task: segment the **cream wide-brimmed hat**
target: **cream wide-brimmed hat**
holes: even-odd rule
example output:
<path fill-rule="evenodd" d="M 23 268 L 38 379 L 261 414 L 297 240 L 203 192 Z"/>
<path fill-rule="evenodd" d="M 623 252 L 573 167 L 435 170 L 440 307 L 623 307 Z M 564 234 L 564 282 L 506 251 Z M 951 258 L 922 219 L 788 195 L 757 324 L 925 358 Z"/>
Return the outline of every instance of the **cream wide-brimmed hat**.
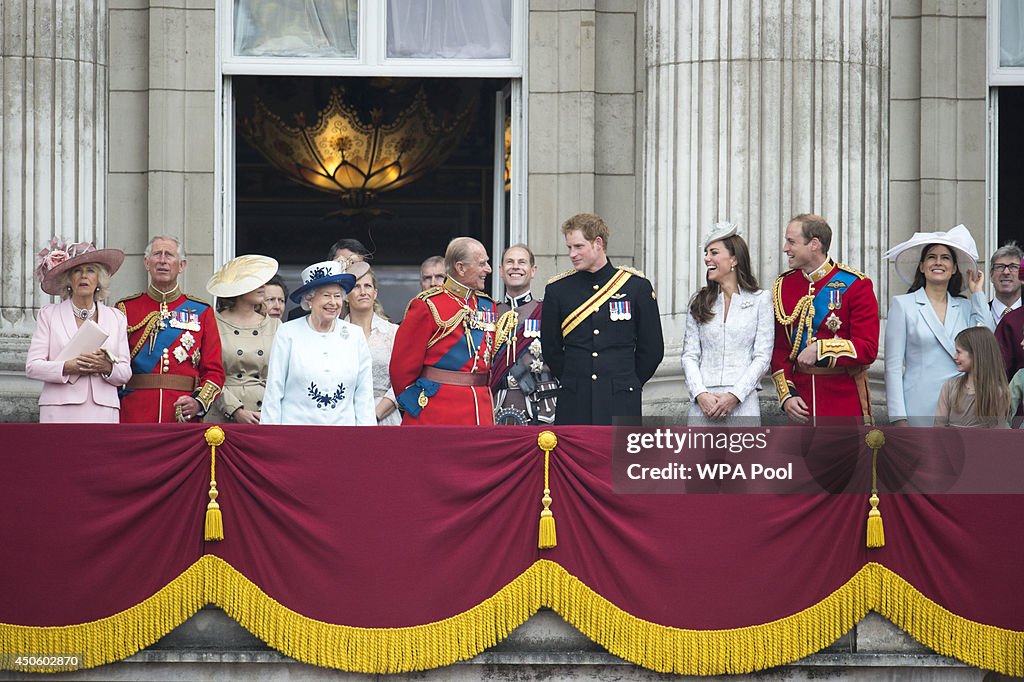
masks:
<path fill-rule="evenodd" d="M 75 243 L 66 241 L 63 237 L 55 237 L 50 240 L 49 247 L 41 250 L 37 255 L 38 264 L 35 273 L 45 293 L 56 296 L 60 294 L 59 281 L 61 275 L 84 263 L 95 263 L 103 265 L 111 276 L 117 271 L 123 262 L 125 255 L 120 249 L 97 249 L 92 243 L 84 242 Z"/>
<path fill-rule="evenodd" d="M 259 255 L 241 255 L 225 263 L 208 281 L 206 287 L 210 294 L 219 298 L 225 298 L 239 296 L 257 289 L 271 279 L 276 273 L 279 267 L 278 261 L 270 257 Z"/>
<path fill-rule="evenodd" d="M 705 237 L 702 244 L 702 250 L 706 250 L 709 245 L 716 241 L 720 241 L 732 236 L 737 236 L 741 235 L 741 228 L 737 224 L 730 221 L 718 222 L 710 226 L 710 231 Z"/>
<path fill-rule="evenodd" d="M 975 240 L 964 224 L 960 224 L 946 232 L 939 231 L 931 232 L 917 232 L 910 239 L 891 248 L 883 257 L 894 262 L 896 271 L 900 278 L 908 284 L 912 284 L 920 262 L 922 250 L 929 245 L 940 244 L 949 247 L 954 255 L 965 286 L 968 280 L 966 274 L 969 270 L 977 270 L 978 252 Z"/>

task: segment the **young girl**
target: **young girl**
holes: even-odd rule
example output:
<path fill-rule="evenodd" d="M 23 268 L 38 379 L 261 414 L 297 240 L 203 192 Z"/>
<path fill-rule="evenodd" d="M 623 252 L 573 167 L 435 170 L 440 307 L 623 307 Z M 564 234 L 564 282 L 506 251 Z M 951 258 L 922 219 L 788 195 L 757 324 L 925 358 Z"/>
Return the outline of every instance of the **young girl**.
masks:
<path fill-rule="evenodd" d="M 935 415 L 935 426 L 944 426 L 992 428 L 1008 428 L 1010 397 L 1009 390 L 999 348 L 993 333 L 987 327 L 970 327 L 961 331 L 955 339 L 957 353 L 954 359 L 957 369 L 961 374 L 946 381 L 941 388 Z"/>

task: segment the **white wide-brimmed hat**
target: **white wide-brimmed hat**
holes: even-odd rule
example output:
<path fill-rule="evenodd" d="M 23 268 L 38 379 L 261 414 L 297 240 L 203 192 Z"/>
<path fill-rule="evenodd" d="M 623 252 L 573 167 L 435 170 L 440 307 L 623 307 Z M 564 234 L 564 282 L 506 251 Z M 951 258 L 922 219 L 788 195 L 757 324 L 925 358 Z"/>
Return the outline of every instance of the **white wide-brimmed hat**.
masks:
<path fill-rule="evenodd" d="M 883 257 L 894 262 L 896 271 L 902 280 L 908 284 L 912 284 L 917 273 L 922 251 L 927 245 L 940 244 L 949 247 L 955 256 L 958 268 L 963 277 L 964 286 L 968 285 L 966 273 L 970 270 L 977 270 L 978 253 L 976 243 L 965 225 L 960 224 L 946 232 L 939 231 L 931 232 L 917 232 L 910 239 L 891 248 Z"/>
<path fill-rule="evenodd" d="M 37 255 L 37 267 L 35 273 L 44 292 L 51 295 L 60 295 L 59 283 L 60 275 L 73 269 L 79 265 L 87 263 L 95 263 L 103 265 L 111 276 L 117 271 L 123 262 L 125 255 L 120 249 L 98 249 L 90 242 L 69 242 L 62 237 L 55 237 L 50 240 L 49 247 L 41 250 Z"/>
<path fill-rule="evenodd" d="M 339 285 L 346 293 L 350 292 L 356 281 L 355 275 L 345 271 L 346 264 L 331 260 L 313 264 L 302 271 L 301 276 L 304 284 L 289 296 L 294 303 L 299 303 L 305 293 L 317 288 L 330 285 Z"/>
<path fill-rule="evenodd" d="M 270 257 L 259 255 L 241 255 L 226 263 L 209 279 L 206 286 L 207 290 L 211 295 L 221 298 L 239 296 L 255 290 L 271 279 L 276 273 L 279 266 L 278 261 Z"/>
<path fill-rule="evenodd" d="M 741 235 L 741 228 L 736 224 L 730 221 L 718 222 L 710 226 L 709 232 L 705 237 L 702 244 L 702 250 L 706 250 L 711 243 L 722 240 L 732 236 L 737 236 Z"/>

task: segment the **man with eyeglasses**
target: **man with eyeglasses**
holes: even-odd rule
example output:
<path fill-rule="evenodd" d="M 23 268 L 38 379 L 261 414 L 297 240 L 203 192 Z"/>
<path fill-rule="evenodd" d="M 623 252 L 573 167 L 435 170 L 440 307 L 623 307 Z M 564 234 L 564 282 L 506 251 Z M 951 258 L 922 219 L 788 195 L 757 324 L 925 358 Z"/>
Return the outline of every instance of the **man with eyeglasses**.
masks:
<path fill-rule="evenodd" d="M 995 296 L 990 303 L 992 315 L 997 324 L 1008 313 L 1021 307 L 1021 299 L 1022 285 L 1019 278 L 1020 264 L 1024 256 L 1024 252 L 1015 242 L 1010 241 L 994 252 L 990 260 L 991 264 L 990 275 L 995 292 Z"/>
<path fill-rule="evenodd" d="M 1024 279 L 1024 273 L 1021 269 L 1024 261 L 1008 262 L 1014 256 L 1011 250 L 1008 257 L 1005 250 L 1009 248 L 1016 249 L 1016 255 L 1021 255 L 1021 250 L 1011 243 L 997 251 L 993 256 L 992 272 L 998 298 L 993 300 L 993 312 L 997 302 L 1002 305 L 1001 314 L 996 316 L 998 323 L 995 334 L 1000 347 L 1004 364 L 1007 371 L 1007 378 L 1012 382 L 1016 373 L 1024 368 L 1024 307 L 1021 307 L 1021 283 Z M 1012 297 L 1012 288 L 998 280 L 1004 280 L 1009 274 L 1013 275 L 1016 282 L 1016 301 L 1008 301 L 999 294 L 1004 289 L 1009 291 Z M 1017 416 L 1024 416 L 1024 404 L 1017 410 Z M 1003 251 L 1004 255 L 997 257 Z"/>

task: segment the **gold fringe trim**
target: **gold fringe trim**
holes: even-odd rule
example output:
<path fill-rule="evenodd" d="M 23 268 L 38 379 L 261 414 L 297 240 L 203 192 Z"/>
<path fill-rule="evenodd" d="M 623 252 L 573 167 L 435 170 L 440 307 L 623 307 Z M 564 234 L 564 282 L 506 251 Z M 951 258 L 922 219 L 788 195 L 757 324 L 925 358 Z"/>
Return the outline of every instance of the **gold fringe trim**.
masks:
<path fill-rule="evenodd" d="M 209 558 L 204 556 L 156 593 L 138 604 L 111 616 L 91 622 L 64 626 L 38 627 L 0 623 L 0 655 L 79 655 L 81 668 L 89 668 L 122 660 L 149 646 L 178 626 L 209 602 L 206 587 Z M 35 672 L 56 672 L 52 669 L 35 669 L 18 667 L 18 671 Z M 9 658 L 3 663 L 9 666 L 13 663 Z"/>
<path fill-rule="evenodd" d="M 308 618 L 281 605 L 222 559 L 207 554 L 151 598 L 118 614 L 89 623 L 59 627 L 34 627 L 0 624 L 0 653 L 81 653 L 86 668 L 120 660 L 155 642 L 208 603 L 217 604 L 241 625 L 285 655 L 307 664 L 377 674 L 426 670 L 469 659 L 504 639 L 542 606 L 550 606 L 583 633 L 615 655 L 651 670 L 690 675 L 741 674 L 790 663 L 815 653 L 842 636 L 870 610 L 877 611 L 931 649 L 974 666 L 1013 676 L 1024 676 L 1024 633 L 981 624 L 955 615 L 924 596 L 900 576 L 877 563 L 869 563 L 828 597 L 800 612 L 772 622 L 733 629 L 693 630 L 659 625 L 630 615 L 598 594 L 555 562 L 540 559 L 497 593 L 471 609 L 441 621 L 404 628 L 364 628 L 332 624 Z"/>

